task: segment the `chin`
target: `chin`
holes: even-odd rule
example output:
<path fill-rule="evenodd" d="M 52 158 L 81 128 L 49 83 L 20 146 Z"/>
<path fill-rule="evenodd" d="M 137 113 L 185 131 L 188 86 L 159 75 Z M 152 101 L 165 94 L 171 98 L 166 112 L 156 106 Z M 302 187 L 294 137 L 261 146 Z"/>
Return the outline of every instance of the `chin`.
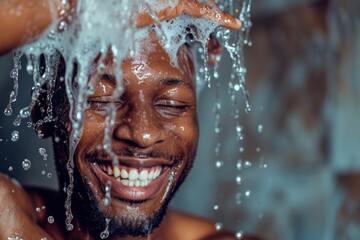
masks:
<path fill-rule="evenodd" d="M 186 177 L 191 167 L 192 166 L 185 167 L 185 162 L 179 160 L 171 161 L 172 165 L 160 159 L 149 162 L 144 161 L 145 166 L 140 169 L 147 169 L 150 181 L 145 182 L 148 184 L 129 183 L 133 180 L 124 181 L 121 175 L 126 170 L 129 175 L 136 166 L 130 166 L 124 159 L 119 166 L 115 167 L 114 167 L 103 159 L 96 158 L 92 158 L 82 162 L 78 160 L 74 175 L 75 184 L 74 189 L 76 193 L 73 200 L 75 204 L 76 215 L 85 217 L 81 225 L 87 226 L 89 231 L 98 236 L 106 227 L 108 219 L 108 230 L 111 235 L 120 236 L 146 236 L 152 233 L 161 223 L 166 213 L 170 201 Z M 111 185 L 110 197 L 111 201 L 108 205 L 104 205 L 105 191 L 105 186 L 110 183 Z M 117 167 L 119 167 L 120 172 L 120 176 L 117 175 Z M 109 172 L 110 165 L 112 169 Z M 79 171 L 83 171 L 81 175 Z"/>

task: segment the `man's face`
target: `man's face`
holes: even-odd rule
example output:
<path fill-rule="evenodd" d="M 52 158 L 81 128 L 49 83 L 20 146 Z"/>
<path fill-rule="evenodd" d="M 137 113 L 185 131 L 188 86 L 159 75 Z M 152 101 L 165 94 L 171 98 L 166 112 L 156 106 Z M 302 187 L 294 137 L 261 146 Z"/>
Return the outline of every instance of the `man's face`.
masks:
<path fill-rule="evenodd" d="M 169 200 L 190 169 L 196 153 L 198 137 L 198 127 L 196 111 L 196 97 L 192 63 L 184 48 L 179 50 L 178 55 L 179 68 L 173 66 L 168 55 L 161 45 L 157 40 L 151 39 L 151 50 L 145 57 L 139 56 L 131 59 L 127 59 L 122 63 L 124 92 L 120 98 L 114 98 L 113 92 L 116 87 L 115 75 L 110 68 L 101 73 L 92 74 L 90 81 L 96 82 L 94 93 L 88 97 L 88 106 L 85 112 L 82 135 L 78 144 L 74 159 L 91 204 L 91 208 L 104 218 L 108 218 L 118 233 L 123 234 L 120 226 L 126 226 L 132 235 L 144 234 L 158 224 Z M 105 130 L 108 126 L 110 131 L 109 135 L 112 150 L 118 160 L 118 166 L 113 166 L 111 157 L 104 149 Z M 107 109 L 111 102 L 115 102 L 116 110 L 115 123 L 109 127 L 106 123 Z M 110 192 L 111 200 L 109 205 L 104 205 L 105 187 L 111 182 L 111 188 Z"/>

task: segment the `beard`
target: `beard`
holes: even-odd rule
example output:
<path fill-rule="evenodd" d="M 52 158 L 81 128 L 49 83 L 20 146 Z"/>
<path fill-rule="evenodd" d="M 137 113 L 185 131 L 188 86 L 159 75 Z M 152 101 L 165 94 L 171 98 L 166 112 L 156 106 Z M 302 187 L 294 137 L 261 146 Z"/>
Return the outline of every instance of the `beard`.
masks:
<path fill-rule="evenodd" d="M 165 197 L 161 206 L 152 213 L 151 216 L 140 210 L 137 206 L 138 204 L 147 202 L 145 201 L 133 201 L 121 199 L 124 202 L 128 204 L 125 208 L 117 211 L 119 211 L 116 216 L 109 217 L 110 214 L 100 208 L 101 203 L 99 203 L 94 196 L 89 185 L 81 176 L 76 166 L 74 170 L 74 187 L 73 206 L 77 206 L 73 208 L 75 216 L 81 216 L 81 225 L 86 227 L 93 236 L 99 236 L 106 228 L 110 235 L 122 237 L 128 236 L 139 237 L 145 237 L 152 233 L 161 223 L 167 211 L 169 203 L 185 179 L 192 166 L 192 160 L 189 160 L 188 164 L 181 174 L 175 185 L 173 185 Z"/>

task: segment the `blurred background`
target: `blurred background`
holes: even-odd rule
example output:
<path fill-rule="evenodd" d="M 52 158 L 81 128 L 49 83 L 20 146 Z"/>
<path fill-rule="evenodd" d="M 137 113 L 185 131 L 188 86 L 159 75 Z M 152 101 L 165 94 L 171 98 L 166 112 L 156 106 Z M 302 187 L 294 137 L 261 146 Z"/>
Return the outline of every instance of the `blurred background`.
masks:
<path fill-rule="evenodd" d="M 245 48 L 245 63 L 247 67 L 247 87 L 250 94 L 251 112 L 245 113 L 243 103 L 235 106 L 228 105 L 227 80 L 231 71 L 231 62 L 225 57 L 224 62 L 220 67 L 220 87 L 203 90 L 199 103 L 201 134 L 198 154 L 194 169 L 173 202 L 173 207 L 209 218 L 235 231 L 254 234 L 269 240 L 310 240 L 314 239 L 333 240 L 360 240 L 360 121 L 360 48 L 360 0 L 253 0 L 252 9 L 253 25 L 250 36 L 253 46 Z M 38 139 L 33 129 L 27 127 L 26 118 L 18 128 L 13 123 L 20 109 L 28 105 L 32 81 L 25 71 L 26 59 L 22 58 L 23 68 L 20 77 L 19 99 L 13 106 L 14 112 L 12 116 L 0 115 L 0 170 L 14 177 L 25 185 L 57 188 L 56 172 L 54 167 L 50 140 Z M 7 106 L 10 92 L 13 86 L 9 74 L 13 66 L 12 54 L 0 57 L 0 110 Z M 240 109 L 240 123 L 244 139 L 236 141 L 236 121 L 233 116 L 234 108 Z M 214 130 L 215 123 L 214 103 L 221 103 L 220 118 L 221 131 L 217 134 Z M 22 166 L 24 159 L 31 160 L 31 168 L 26 172 Z M 15 142 L 11 140 L 13 130 L 19 132 L 19 140 Z M 46 149 L 47 157 L 39 153 L 39 148 Z"/>

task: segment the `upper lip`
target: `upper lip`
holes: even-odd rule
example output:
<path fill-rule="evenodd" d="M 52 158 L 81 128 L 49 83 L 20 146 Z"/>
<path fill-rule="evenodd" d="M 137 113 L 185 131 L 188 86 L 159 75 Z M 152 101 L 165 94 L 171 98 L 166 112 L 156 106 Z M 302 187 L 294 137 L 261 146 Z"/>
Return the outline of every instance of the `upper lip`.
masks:
<path fill-rule="evenodd" d="M 120 156 L 119 155 L 118 160 L 119 165 L 122 165 L 127 167 L 136 168 L 149 168 L 161 165 L 170 165 L 173 163 L 168 160 L 169 159 L 157 158 L 145 158 L 141 157 L 141 158 L 126 156 Z M 108 163 L 108 164 L 112 163 L 112 159 L 107 159 L 101 158 L 96 160 L 98 161 L 96 162 L 103 163 Z"/>

